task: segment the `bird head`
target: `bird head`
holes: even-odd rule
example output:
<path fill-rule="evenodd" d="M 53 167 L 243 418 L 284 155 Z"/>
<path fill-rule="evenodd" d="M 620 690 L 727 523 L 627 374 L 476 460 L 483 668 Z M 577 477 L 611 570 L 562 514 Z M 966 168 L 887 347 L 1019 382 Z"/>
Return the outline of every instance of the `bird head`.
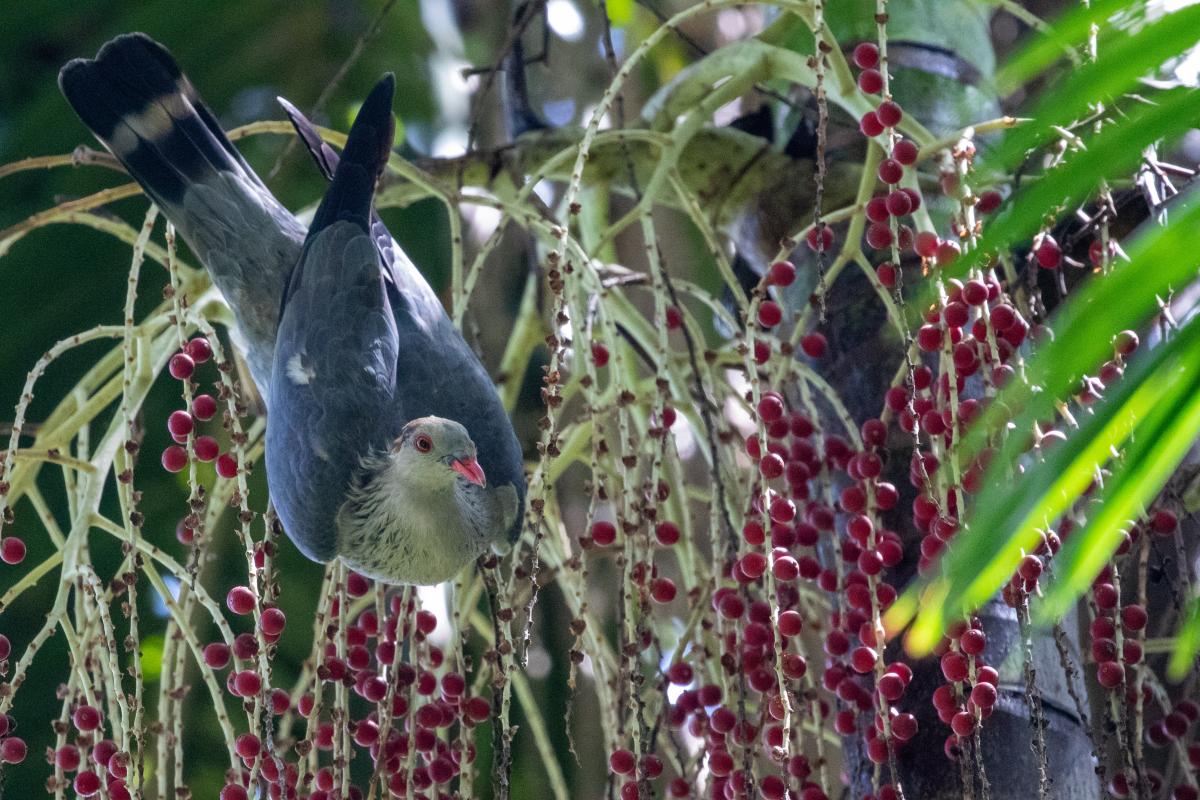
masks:
<path fill-rule="evenodd" d="M 472 485 L 486 488 L 486 476 L 476 457 L 476 447 L 464 426 L 452 420 L 431 416 L 412 420 L 406 424 L 392 445 L 390 454 L 394 465 L 412 480 L 430 489 Z"/>

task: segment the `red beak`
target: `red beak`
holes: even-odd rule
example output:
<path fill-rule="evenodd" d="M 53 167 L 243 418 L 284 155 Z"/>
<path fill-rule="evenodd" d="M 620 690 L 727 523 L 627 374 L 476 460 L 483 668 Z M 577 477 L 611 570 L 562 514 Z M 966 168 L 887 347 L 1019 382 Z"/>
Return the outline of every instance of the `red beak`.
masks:
<path fill-rule="evenodd" d="M 484 471 L 475 458 L 469 458 L 461 460 L 455 460 L 451 462 L 451 468 L 456 472 L 463 476 L 469 481 L 481 487 L 486 487 L 486 477 Z"/>

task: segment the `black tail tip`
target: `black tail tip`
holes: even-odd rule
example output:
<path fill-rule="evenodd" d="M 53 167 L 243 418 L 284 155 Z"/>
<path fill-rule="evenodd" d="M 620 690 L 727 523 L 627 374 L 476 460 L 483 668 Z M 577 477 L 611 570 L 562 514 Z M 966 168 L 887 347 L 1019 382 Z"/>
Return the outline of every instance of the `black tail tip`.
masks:
<path fill-rule="evenodd" d="M 381 171 L 388 158 L 393 143 L 395 126 L 392 108 L 395 85 L 394 73 L 388 72 L 378 81 L 361 106 L 349 133 L 346 149 L 342 157 L 356 163 L 373 162 L 375 174 Z"/>

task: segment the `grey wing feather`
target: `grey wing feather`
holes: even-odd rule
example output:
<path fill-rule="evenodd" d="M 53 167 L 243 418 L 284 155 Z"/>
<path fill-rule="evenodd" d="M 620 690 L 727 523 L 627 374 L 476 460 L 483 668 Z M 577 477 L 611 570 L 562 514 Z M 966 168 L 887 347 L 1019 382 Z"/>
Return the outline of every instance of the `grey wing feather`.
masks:
<path fill-rule="evenodd" d="M 268 418 L 267 467 L 272 477 L 272 495 L 286 530 L 308 557 L 327 562 L 336 554 L 336 515 L 355 470 L 371 448 L 384 448 L 394 434 L 390 421 L 395 404 L 397 332 L 384 287 L 375 243 L 352 223 L 338 222 L 325 229 L 306 246 L 284 309 L 274 363 L 272 412 Z"/>

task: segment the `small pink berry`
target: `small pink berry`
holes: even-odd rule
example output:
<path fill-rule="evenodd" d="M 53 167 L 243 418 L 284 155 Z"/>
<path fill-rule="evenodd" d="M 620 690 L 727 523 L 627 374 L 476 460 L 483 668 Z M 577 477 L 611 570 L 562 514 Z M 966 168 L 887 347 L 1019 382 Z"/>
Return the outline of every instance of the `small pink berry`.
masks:
<path fill-rule="evenodd" d="M 677 592 L 674 582 L 666 578 L 657 578 L 652 581 L 651 586 L 651 596 L 656 602 L 664 604 L 669 603 L 675 599 Z"/>
<path fill-rule="evenodd" d="M 902 165 L 909 166 L 915 163 L 919 156 L 919 150 L 916 144 L 910 140 L 904 139 L 897 142 L 893 148 L 892 157 Z"/>
<path fill-rule="evenodd" d="M 101 778 L 94 772 L 88 770 L 77 773 L 73 783 L 73 787 L 76 794 L 81 797 L 90 797 L 98 793 L 101 787 Z"/>
<path fill-rule="evenodd" d="M 229 664 L 230 658 L 230 648 L 222 642 L 214 642 L 204 646 L 203 655 L 205 662 L 210 668 L 217 669 L 222 669 Z"/>
<path fill-rule="evenodd" d="M 243 697 L 252 697 L 257 695 L 261 689 L 262 683 L 260 676 L 255 672 L 248 670 L 243 670 L 235 675 L 233 683 L 237 695 Z"/>
<path fill-rule="evenodd" d="M 9 536 L 0 540 L 0 560 L 9 565 L 16 565 L 21 563 L 24 559 L 26 555 L 26 546 L 24 542 L 21 538 L 14 536 Z"/>
<path fill-rule="evenodd" d="M 207 421 L 213 418 L 217 409 L 217 404 L 215 400 L 211 395 L 205 394 L 201 394 L 193 397 L 192 408 L 192 413 L 196 419 L 203 421 Z"/>
<path fill-rule="evenodd" d="M 0 662 L 8 660 L 11 654 L 11 643 L 7 636 L 0 634 Z M 4 732 L 0 732 L 0 736 L 2 736 Z"/>
<path fill-rule="evenodd" d="M 866 69 L 859 75 L 858 82 L 859 89 L 866 94 L 876 94 L 882 91 L 883 85 L 882 75 L 878 70 L 872 69 Z"/>
<path fill-rule="evenodd" d="M 187 464 L 187 451 L 181 446 L 177 445 L 173 445 L 166 448 L 163 452 L 161 458 L 161 462 L 164 469 L 172 473 L 177 473 L 184 469 Z"/>
<path fill-rule="evenodd" d="M 681 328 L 683 324 L 683 315 L 679 308 L 675 306 L 671 306 L 666 309 L 666 322 L 668 329 L 673 330 Z"/>
<path fill-rule="evenodd" d="M 904 168 L 900 162 L 889 157 L 881 162 L 878 169 L 878 176 L 881 181 L 890 185 L 899 183 L 903 177 Z"/>
<path fill-rule="evenodd" d="M 899 124 L 903 117 L 903 113 L 899 105 L 892 101 L 886 101 L 880 104 L 876 111 L 879 121 L 886 127 L 894 127 Z"/>
<path fill-rule="evenodd" d="M 591 343 L 591 351 L 592 359 L 595 366 L 601 368 L 608 364 L 610 356 L 608 349 L 603 344 L 597 343 Z"/>
<path fill-rule="evenodd" d="M 216 472 L 221 478 L 231 479 L 237 476 L 238 470 L 238 465 L 237 460 L 231 453 L 221 454 L 217 459 L 216 464 Z"/>
<path fill-rule="evenodd" d="M 170 375 L 178 380 L 185 380 L 191 377 L 194 372 L 195 366 L 195 362 L 190 356 L 185 353 L 177 353 L 170 359 L 168 367 Z"/>
<path fill-rule="evenodd" d="M 261 621 L 261 626 L 264 633 L 271 636 L 276 636 L 282 633 L 286 623 L 286 617 L 284 613 L 280 608 L 270 607 L 263 610 Z"/>
<path fill-rule="evenodd" d="M 203 337 L 195 337 L 185 345 L 184 352 L 191 358 L 195 364 L 199 364 L 207 362 L 213 355 L 212 347 L 207 339 Z"/>
<path fill-rule="evenodd" d="M 238 784 L 227 784 L 220 792 L 219 800 L 248 800 L 248 794 L 245 788 Z"/>
<path fill-rule="evenodd" d="M 860 119 L 859 125 L 860 131 L 864 136 L 871 138 L 881 135 L 885 128 L 876 111 L 871 111 L 865 113 Z"/>
<path fill-rule="evenodd" d="M 616 536 L 616 529 L 613 523 L 606 521 L 595 521 L 591 528 L 591 537 L 594 543 L 599 546 L 608 546 L 614 543 Z"/>
<path fill-rule="evenodd" d="M 806 241 L 811 250 L 817 252 L 827 252 L 833 249 L 834 241 L 834 235 L 832 230 L 828 225 L 810 228 L 806 236 Z"/>
<path fill-rule="evenodd" d="M 827 347 L 827 340 L 825 336 L 818 332 L 812 332 L 801 338 L 801 348 L 804 353 L 812 358 L 820 358 L 825 354 Z"/>
<path fill-rule="evenodd" d="M 101 718 L 100 712 L 96 708 L 86 705 L 82 705 L 75 710 L 73 716 L 73 721 L 76 728 L 82 732 L 89 732 L 95 730 L 100 726 Z"/>
<path fill-rule="evenodd" d="M 782 310 L 778 304 L 771 300 L 765 300 L 760 306 L 758 312 L 758 322 L 765 327 L 769 328 L 779 324 L 782 320 Z"/>
<path fill-rule="evenodd" d="M 1035 256 L 1039 266 L 1045 269 L 1055 269 L 1060 266 L 1062 259 L 1062 254 L 1059 246 L 1052 236 L 1047 233 L 1036 247 Z"/>
<path fill-rule="evenodd" d="M 875 44 L 868 42 L 862 42 L 856 46 L 853 52 L 853 62 L 861 69 L 872 69 L 878 66 L 879 62 L 879 49 Z"/>
<path fill-rule="evenodd" d="M 14 764 L 18 764 L 24 761 L 27 753 L 27 747 L 25 741 L 18 737 L 9 737 L 0 742 L 0 759 L 5 763 Z"/>
<path fill-rule="evenodd" d="M 245 615 L 249 614 L 254 610 L 255 602 L 255 598 L 253 593 L 247 586 L 236 586 L 229 590 L 226 600 L 226 604 L 230 611 L 239 615 Z"/>
<path fill-rule="evenodd" d="M 197 459 L 202 462 L 209 462 L 215 459 L 219 452 L 219 446 L 215 438 L 206 435 L 202 435 L 195 438 L 193 442 L 193 451 Z"/>
<path fill-rule="evenodd" d="M 931 258 L 936 255 L 940 240 L 936 233 L 929 231 L 921 231 L 916 234 L 914 242 L 914 249 L 917 254 L 923 258 Z"/>
<path fill-rule="evenodd" d="M 769 283 L 776 286 L 788 286 L 792 284 L 796 277 L 796 267 L 790 262 L 786 261 L 774 262 L 769 269 L 768 278 Z"/>
<path fill-rule="evenodd" d="M 672 546 L 680 540 L 681 533 L 679 528 L 674 522 L 666 521 L 661 521 L 655 527 L 655 535 L 659 544 L 667 547 Z"/>
<path fill-rule="evenodd" d="M 988 214 L 994 211 L 1001 205 L 1002 197 L 998 191 L 992 190 L 988 190 L 981 193 L 976 203 L 976 211 L 982 214 Z"/>
<path fill-rule="evenodd" d="M 167 426 L 170 433 L 175 437 L 186 438 L 194 429 L 194 418 L 186 411 L 178 410 L 171 413 L 168 419 Z"/>

